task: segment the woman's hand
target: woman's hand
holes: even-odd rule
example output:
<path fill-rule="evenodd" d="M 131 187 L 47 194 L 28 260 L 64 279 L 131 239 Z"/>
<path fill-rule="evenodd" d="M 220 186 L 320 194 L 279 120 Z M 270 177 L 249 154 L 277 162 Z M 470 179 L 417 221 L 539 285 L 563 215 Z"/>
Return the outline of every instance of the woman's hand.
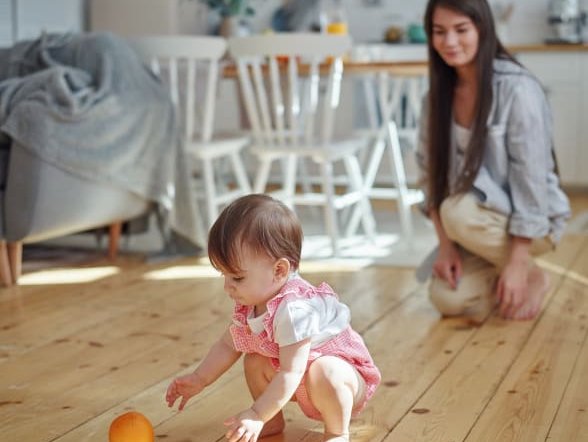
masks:
<path fill-rule="evenodd" d="M 256 442 L 264 425 L 264 423 L 256 412 L 251 408 L 227 419 L 224 423 L 229 428 L 225 436 L 229 442 Z"/>
<path fill-rule="evenodd" d="M 182 376 L 174 379 L 167 389 L 166 400 L 169 407 L 173 407 L 176 400 L 180 397 L 182 398 L 179 407 L 179 411 L 183 410 L 189 399 L 202 391 L 206 386 L 206 384 L 200 376 L 196 372 L 188 375 Z"/>
<path fill-rule="evenodd" d="M 446 281 L 452 289 L 456 289 L 462 274 L 462 264 L 460 255 L 455 243 L 447 241 L 442 243 L 439 248 L 439 253 L 433 265 L 433 275 Z"/>
<path fill-rule="evenodd" d="M 512 318 L 515 314 L 526 302 L 529 294 L 528 285 L 530 255 L 529 251 L 531 240 L 527 238 L 513 236 L 511 244 L 510 257 L 508 262 L 501 272 L 498 282 L 496 294 L 499 305 L 499 314 L 504 318 Z"/>
<path fill-rule="evenodd" d="M 501 273 L 498 282 L 496 295 L 499 303 L 499 313 L 502 318 L 511 318 L 526 301 L 528 296 L 528 280 L 529 266 L 527 261 L 510 261 L 504 268 Z"/>

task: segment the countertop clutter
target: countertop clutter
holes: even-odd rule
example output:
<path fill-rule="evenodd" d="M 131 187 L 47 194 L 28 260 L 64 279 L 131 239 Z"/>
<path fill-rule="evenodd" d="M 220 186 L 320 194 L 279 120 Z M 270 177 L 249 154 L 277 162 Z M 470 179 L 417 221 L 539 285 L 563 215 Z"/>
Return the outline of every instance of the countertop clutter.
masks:
<path fill-rule="evenodd" d="M 584 43 L 570 44 L 553 44 L 549 43 L 529 44 L 525 44 L 509 45 L 508 48 L 511 52 L 515 53 L 524 52 L 565 52 L 584 51 L 588 51 L 588 43 Z"/>

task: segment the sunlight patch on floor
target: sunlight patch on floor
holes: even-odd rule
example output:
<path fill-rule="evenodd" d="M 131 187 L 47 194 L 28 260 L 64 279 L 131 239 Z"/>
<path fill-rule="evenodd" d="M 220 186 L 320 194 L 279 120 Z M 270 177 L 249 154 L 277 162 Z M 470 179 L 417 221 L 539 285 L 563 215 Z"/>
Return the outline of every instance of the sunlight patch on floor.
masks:
<path fill-rule="evenodd" d="M 112 276 L 119 273 L 120 269 L 114 266 L 103 266 L 99 267 L 79 268 L 57 269 L 51 269 L 28 273 L 21 276 L 18 283 L 23 286 L 27 285 L 74 284 L 94 282 L 101 279 Z"/>
<path fill-rule="evenodd" d="M 570 271 L 567 275 L 570 279 L 579 283 L 583 285 L 588 286 L 588 277 L 584 275 L 578 273 L 574 271 Z"/>
<path fill-rule="evenodd" d="M 174 266 L 163 269 L 151 271 L 146 273 L 143 278 L 147 280 L 169 280 L 188 279 L 211 278 L 217 278 L 221 276 L 220 272 L 219 272 L 210 265 L 180 265 L 178 266 Z"/>
<path fill-rule="evenodd" d="M 305 274 L 331 272 L 354 272 L 369 266 L 373 263 L 373 259 L 346 259 L 330 258 L 332 259 L 313 260 L 311 259 L 303 260 L 300 265 L 300 271 Z"/>

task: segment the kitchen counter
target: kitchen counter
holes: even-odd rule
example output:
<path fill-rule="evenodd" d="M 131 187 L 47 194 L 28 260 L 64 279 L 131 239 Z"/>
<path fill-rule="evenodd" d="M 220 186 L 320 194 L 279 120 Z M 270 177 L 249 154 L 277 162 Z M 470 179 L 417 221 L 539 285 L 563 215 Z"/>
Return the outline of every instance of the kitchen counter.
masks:
<path fill-rule="evenodd" d="M 515 53 L 526 52 L 569 52 L 584 51 L 588 52 L 588 43 L 574 44 L 550 44 L 540 43 L 538 44 L 529 44 L 507 45 L 507 49 L 511 52 Z"/>
<path fill-rule="evenodd" d="M 351 60 L 359 62 L 424 62 L 428 59 L 427 45 L 423 44 L 399 44 L 371 43 L 369 44 L 359 44 L 355 45 L 352 51 Z M 538 43 L 534 44 L 519 44 L 507 45 L 507 49 L 512 53 L 545 52 L 557 53 L 570 52 L 588 52 L 588 43 L 578 44 L 553 44 Z"/>

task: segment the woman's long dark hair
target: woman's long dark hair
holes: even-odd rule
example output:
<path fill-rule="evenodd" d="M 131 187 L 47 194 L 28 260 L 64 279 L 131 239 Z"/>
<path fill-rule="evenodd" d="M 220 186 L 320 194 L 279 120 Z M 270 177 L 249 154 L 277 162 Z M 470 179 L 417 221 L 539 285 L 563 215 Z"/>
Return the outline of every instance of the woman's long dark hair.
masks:
<path fill-rule="evenodd" d="M 456 71 L 445 62 L 433 47 L 433 16 L 437 7 L 450 9 L 471 19 L 479 34 L 479 45 L 475 61 L 477 70 L 477 94 L 471 140 L 467 149 L 464 168 L 457 182 L 457 192 L 464 192 L 470 189 L 482 163 L 487 137 L 487 122 L 493 101 L 492 80 L 494 58 L 514 60 L 498 39 L 496 33 L 492 13 L 486 0 L 429 0 L 425 14 L 425 28 L 428 39 L 429 67 L 429 79 L 430 83 L 428 115 L 423 116 L 428 119 L 428 192 L 432 208 L 437 209 L 449 193 L 448 177 L 454 93 L 457 81 Z"/>

